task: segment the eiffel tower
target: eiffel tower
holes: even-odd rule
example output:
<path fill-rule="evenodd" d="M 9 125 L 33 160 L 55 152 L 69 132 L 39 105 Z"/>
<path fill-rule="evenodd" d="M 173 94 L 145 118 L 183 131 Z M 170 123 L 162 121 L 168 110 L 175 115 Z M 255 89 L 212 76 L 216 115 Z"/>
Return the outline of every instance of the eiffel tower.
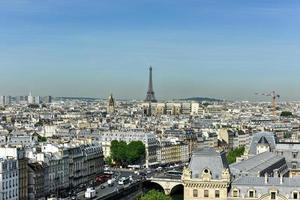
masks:
<path fill-rule="evenodd" d="M 149 78 L 148 89 L 146 97 L 145 102 L 157 102 L 157 100 L 155 98 L 155 94 L 153 90 L 152 77 L 152 68 L 150 65 L 149 72 Z"/>

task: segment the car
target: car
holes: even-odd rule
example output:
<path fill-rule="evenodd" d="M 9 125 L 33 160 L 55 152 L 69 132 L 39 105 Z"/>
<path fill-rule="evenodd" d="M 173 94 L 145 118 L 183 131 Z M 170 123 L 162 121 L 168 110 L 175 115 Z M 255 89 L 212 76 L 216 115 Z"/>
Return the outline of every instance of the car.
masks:
<path fill-rule="evenodd" d="M 105 171 L 104 174 L 109 175 L 114 175 L 114 172 L 112 171 Z"/>
<path fill-rule="evenodd" d="M 162 167 L 158 167 L 157 166 L 156 171 L 162 171 Z"/>
<path fill-rule="evenodd" d="M 105 171 L 109 171 L 111 169 L 109 167 L 105 167 L 104 170 Z"/>
<path fill-rule="evenodd" d="M 77 197 L 75 196 L 71 196 L 71 200 L 77 200 Z"/>

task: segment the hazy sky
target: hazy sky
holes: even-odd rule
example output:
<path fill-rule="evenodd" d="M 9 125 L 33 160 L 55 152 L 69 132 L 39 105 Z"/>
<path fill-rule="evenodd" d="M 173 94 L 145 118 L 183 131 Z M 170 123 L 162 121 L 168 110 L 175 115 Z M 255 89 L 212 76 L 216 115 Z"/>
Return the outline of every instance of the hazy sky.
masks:
<path fill-rule="evenodd" d="M 254 100 L 258 98 L 254 93 L 276 90 L 281 94 L 283 100 L 300 99 L 300 0 L 293 0 L 182 0 L 0 0 L 0 94 L 5 95 L 27 94 L 31 90 L 34 95 L 75 96 L 107 97 L 110 93 L 119 98 L 133 98 L 144 99 L 147 87 L 149 65 L 153 65 L 154 87 L 158 99 L 176 98 L 190 96 L 202 96 L 232 99 L 245 99 Z"/>

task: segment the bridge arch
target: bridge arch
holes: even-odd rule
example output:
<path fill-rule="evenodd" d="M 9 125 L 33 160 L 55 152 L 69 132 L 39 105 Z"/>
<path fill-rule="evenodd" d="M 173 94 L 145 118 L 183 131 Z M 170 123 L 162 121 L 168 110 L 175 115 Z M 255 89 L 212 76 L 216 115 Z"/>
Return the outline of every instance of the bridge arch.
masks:
<path fill-rule="evenodd" d="M 173 192 L 174 193 L 178 191 L 176 190 L 180 190 L 182 189 L 183 191 L 183 185 L 181 181 L 182 180 L 166 179 L 153 179 L 149 181 L 153 182 L 151 183 L 156 183 L 158 185 L 162 188 L 163 188 L 163 192 L 167 195 L 169 195 Z"/>
<path fill-rule="evenodd" d="M 170 192 L 170 194 L 171 196 L 175 194 L 183 194 L 184 192 L 184 188 L 183 184 L 179 183 L 181 184 L 174 185 Z"/>
<path fill-rule="evenodd" d="M 146 181 L 143 183 L 143 187 L 145 190 L 149 190 L 153 189 L 157 190 L 161 192 L 165 192 L 163 186 L 161 184 L 154 182 L 150 181 Z"/>

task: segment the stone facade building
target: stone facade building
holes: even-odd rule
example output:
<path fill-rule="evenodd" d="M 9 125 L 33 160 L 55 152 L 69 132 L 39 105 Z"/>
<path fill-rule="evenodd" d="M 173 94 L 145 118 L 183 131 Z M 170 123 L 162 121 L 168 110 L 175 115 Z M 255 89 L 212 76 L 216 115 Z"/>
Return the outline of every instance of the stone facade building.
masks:
<path fill-rule="evenodd" d="M 184 199 L 195 200 L 200 200 L 204 199 L 211 200 L 219 199 L 222 200 L 226 200 L 227 198 L 228 189 L 230 185 L 231 177 L 228 164 L 226 160 L 225 153 L 217 153 L 214 149 L 210 148 L 206 148 L 201 151 L 198 151 L 193 154 L 190 162 L 189 167 L 184 169 L 182 178 L 184 186 Z"/>
<path fill-rule="evenodd" d="M 182 179 L 184 187 L 184 199 L 193 200 L 211 200 L 215 199 L 226 200 L 238 200 L 242 199 L 247 200 L 285 200 L 300 199 L 300 178 L 295 175 L 295 170 L 297 170 L 297 165 L 293 168 L 291 164 L 296 161 L 298 153 L 296 146 L 288 150 L 286 145 L 281 145 L 277 146 L 276 140 L 269 133 L 265 134 L 260 133 L 252 138 L 251 146 L 247 155 L 240 162 L 228 165 L 226 157 L 224 152 L 219 152 L 211 148 L 205 148 L 194 152 L 188 167 L 184 169 Z M 285 153 L 292 157 L 284 157 Z"/>

